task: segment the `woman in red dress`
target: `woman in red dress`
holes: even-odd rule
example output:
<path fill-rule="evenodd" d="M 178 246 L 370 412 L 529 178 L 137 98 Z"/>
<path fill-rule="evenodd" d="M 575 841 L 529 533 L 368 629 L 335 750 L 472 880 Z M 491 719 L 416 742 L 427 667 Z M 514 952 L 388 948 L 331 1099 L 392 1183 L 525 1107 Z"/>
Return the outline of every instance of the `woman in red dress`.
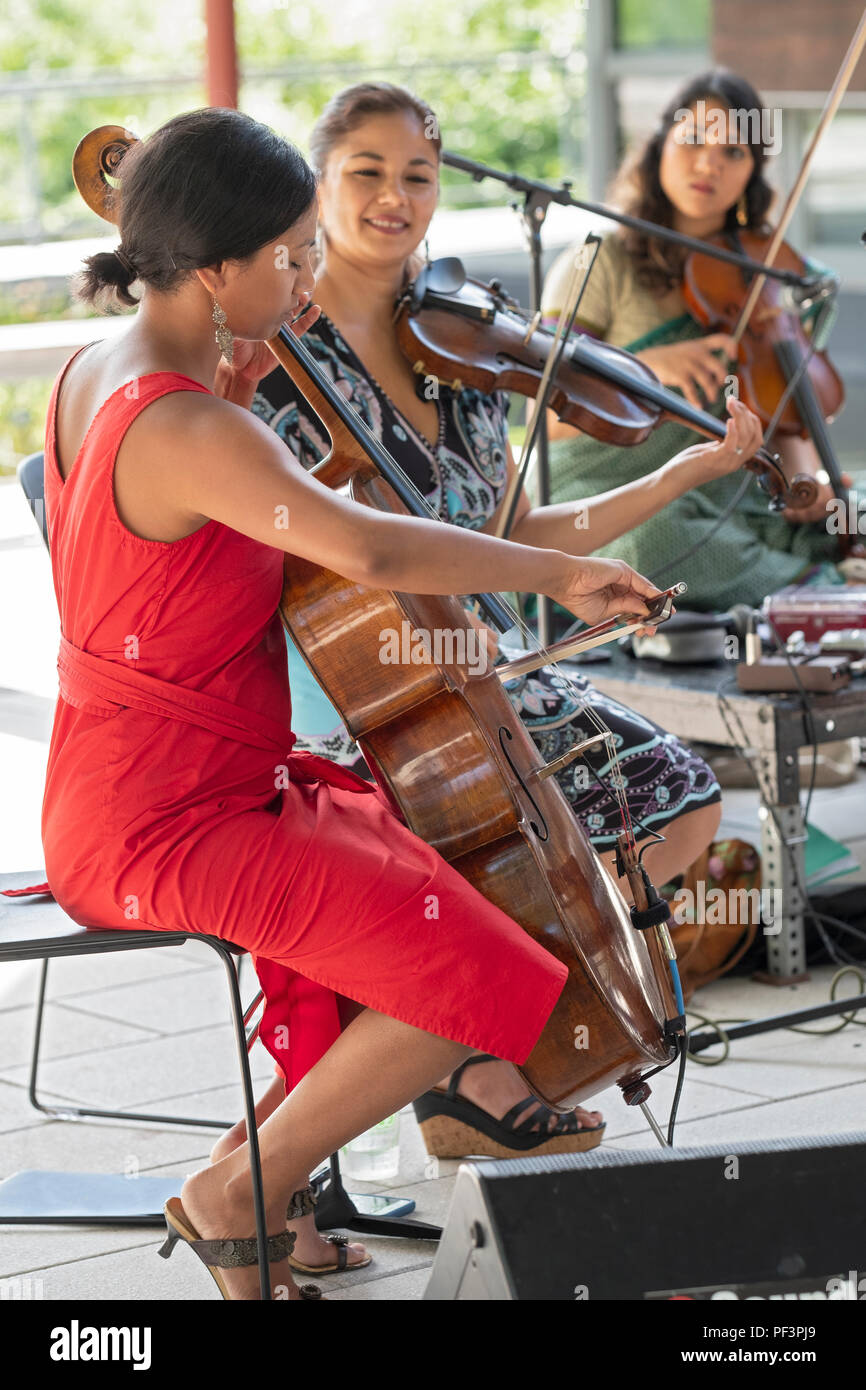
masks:
<path fill-rule="evenodd" d="M 60 689 L 42 814 L 47 876 L 56 899 L 76 921 L 92 926 L 198 931 L 236 942 L 252 953 L 267 998 L 261 1037 L 286 1076 L 290 1094 L 259 1129 L 273 1282 L 297 1298 L 287 1259 L 286 1206 L 325 1156 L 423 1092 L 467 1056 L 479 1050 L 519 1064 L 529 1055 L 563 986 L 564 968 L 400 822 L 370 785 L 310 754 L 291 754 L 290 699 L 278 605 L 286 550 L 369 586 L 438 595 L 513 588 L 546 593 L 590 623 L 622 609 L 642 614 L 656 589 L 622 563 L 578 558 L 421 520 L 378 513 L 334 493 L 309 476 L 250 408 L 256 383 L 273 365 L 265 341 L 310 298 L 316 217 L 314 176 L 297 151 L 265 127 L 234 111 L 204 110 L 177 117 L 128 154 L 122 168 L 121 246 L 87 261 L 82 297 L 135 303 L 128 286 L 141 282 L 140 308 L 122 339 L 91 344 L 68 363 L 54 387 L 46 435 L 46 500 L 54 581 L 61 616 Z M 247 1240 L 256 1229 L 245 1143 L 186 1181 L 169 1223 L 208 1241 Z M 257 1269 L 220 1250 L 222 1290 L 235 1299 L 257 1297 Z M 435 921 L 425 911 L 433 894 L 439 901 Z M 318 312 L 310 305 L 300 322 L 308 328 Z"/>

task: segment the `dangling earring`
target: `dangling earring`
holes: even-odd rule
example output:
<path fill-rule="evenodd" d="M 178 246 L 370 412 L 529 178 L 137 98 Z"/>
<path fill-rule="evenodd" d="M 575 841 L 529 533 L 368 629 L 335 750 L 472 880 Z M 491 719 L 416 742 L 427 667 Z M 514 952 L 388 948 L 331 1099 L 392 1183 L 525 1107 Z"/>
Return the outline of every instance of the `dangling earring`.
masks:
<path fill-rule="evenodd" d="M 737 223 L 742 227 L 747 227 L 749 219 L 747 201 L 744 193 L 737 204 L 736 217 Z"/>
<path fill-rule="evenodd" d="M 425 235 L 424 244 L 425 261 L 428 265 L 430 263 L 430 259 L 429 244 L 427 237 Z"/>
<path fill-rule="evenodd" d="M 231 365 L 233 356 L 233 336 L 227 325 L 227 320 L 225 312 L 214 297 L 213 302 L 213 321 L 216 326 L 215 341 L 226 361 Z"/>

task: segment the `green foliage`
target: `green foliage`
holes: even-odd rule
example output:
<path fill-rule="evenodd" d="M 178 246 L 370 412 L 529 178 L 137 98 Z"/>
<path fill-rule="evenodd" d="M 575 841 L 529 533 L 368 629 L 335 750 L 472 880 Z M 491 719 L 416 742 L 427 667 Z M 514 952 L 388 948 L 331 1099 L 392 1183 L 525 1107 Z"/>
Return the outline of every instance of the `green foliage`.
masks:
<path fill-rule="evenodd" d="M 579 118 L 584 85 L 583 8 L 572 0 L 527 0 L 514 10 L 495 0 L 467 0 L 459 6 L 416 7 L 399 0 L 300 0 L 292 4 L 263 0 L 236 0 L 242 107 L 306 148 L 309 131 L 328 99 L 348 83 L 369 77 L 397 81 L 415 88 L 437 111 L 446 146 L 482 161 L 527 170 L 541 178 L 578 177 L 582 129 Z M 117 122 L 145 135 L 178 111 L 203 103 L 204 29 L 198 0 L 6 0 L 0 19 L 0 78 L 13 89 L 0 98 L 0 241 L 16 241 L 32 233 L 37 196 L 42 204 L 42 233 L 52 239 L 99 233 L 100 223 L 83 205 L 72 184 L 70 158 L 81 135 L 96 125 Z M 444 205 L 462 206 L 502 200 L 502 190 L 448 173 L 443 177 Z M 27 97 L 28 83 L 53 76 L 81 80 L 75 91 L 49 87 Z M 141 78 L 165 78 L 163 89 L 136 90 Z M 95 95 L 93 86 L 120 75 L 120 86 Z M 286 80 L 266 75 L 280 67 L 294 70 Z M 30 150 L 21 137 L 29 128 Z"/>
<path fill-rule="evenodd" d="M 310 128 L 328 99 L 349 83 L 364 80 L 391 80 L 412 88 L 435 108 L 446 147 L 484 162 L 528 172 L 539 178 L 579 177 L 578 162 L 582 131 L 577 116 L 583 91 L 583 9 L 572 0 L 526 0 L 519 9 L 501 5 L 501 0 L 467 0 L 459 6 L 415 7 L 398 0 L 359 0 L 315 6 L 277 6 L 242 0 L 238 7 L 238 41 L 248 63 L 298 64 L 298 74 L 271 93 L 263 83 L 247 84 L 243 96 L 245 108 L 274 124 L 305 149 Z M 442 178 L 444 206 L 466 206 L 503 201 L 502 188 L 474 183 L 447 170 Z M 315 71 L 316 62 L 328 63 L 330 70 Z"/>
<path fill-rule="evenodd" d="M 10 381 L 0 381 L 0 475 L 13 473 L 21 459 L 31 453 L 42 450 L 46 416 L 53 382 L 50 378 L 41 377 Z"/>
<path fill-rule="evenodd" d="M 708 42 L 710 30 L 710 0 L 649 0 L 614 0 L 616 7 L 616 25 L 618 46 L 625 48 L 653 48 L 696 47 Z"/>

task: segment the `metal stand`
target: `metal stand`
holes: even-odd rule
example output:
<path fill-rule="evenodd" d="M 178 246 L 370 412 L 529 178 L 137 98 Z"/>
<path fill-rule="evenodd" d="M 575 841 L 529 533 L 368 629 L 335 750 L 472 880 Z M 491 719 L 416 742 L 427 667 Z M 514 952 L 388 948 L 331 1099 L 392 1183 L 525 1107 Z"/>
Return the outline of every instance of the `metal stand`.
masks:
<path fill-rule="evenodd" d="M 312 1184 L 317 1189 L 316 1222 L 318 1229 L 345 1228 L 359 1233 L 411 1237 L 417 1239 L 438 1241 L 442 1234 L 442 1227 L 400 1216 L 387 1216 L 359 1212 L 356 1202 L 364 1199 L 347 1193 L 343 1185 L 339 1162 L 339 1154 L 331 1154 L 328 1169 L 313 1177 Z"/>
<path fill-rule="evenodd" d="M 724 1029 L 724 1037 L 731 1041 L 793 1026 L 826 1017 L 857 1011 L 866 1007 L 866 994 L 839 1001 L 833 1001 L 829 1003 L 745 1023 L 733 1025 Z M 705 1030 L 689 1035 L 689 1052 L 695 1054 L 705 1050 L 719 1042 L 721 1036 L 718 1032 Z"/>
<path fill-rule="evenodd" d="M 533 315 L 540 309 L 543 287 L 541 231 L 550 202 L 550 194 L 536 187 L 526 190 L 522 211 L 514 204 L 515 208 L 519 211 L 525 232 L 530 259 L 530 310 Z M 550 499 L 550 476 L 548 438 L 546 415 L 538 421 L 535 446 L 538 506 L 548 506 Z M 538 641 L 541 647 L 549 646 L 552 639 L 552 602 L 548 596 L 539 594 L 537 600 Z"/>

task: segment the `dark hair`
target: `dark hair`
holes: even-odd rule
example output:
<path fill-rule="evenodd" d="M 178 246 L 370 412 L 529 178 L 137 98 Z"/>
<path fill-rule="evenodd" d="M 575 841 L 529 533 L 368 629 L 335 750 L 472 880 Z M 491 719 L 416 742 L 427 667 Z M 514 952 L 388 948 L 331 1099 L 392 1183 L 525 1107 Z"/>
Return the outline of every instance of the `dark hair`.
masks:
<path fill-rule="evenodd" d="M 654 132 L 641 150 L 626 163 L 614 182 L 611 196 L 622 211 L 667 227 L 673 226 L 673 206 L 661 186 L 659 170 L 663 144 L 679 113 L 701 99 L 729 110 L 759 111 L 763 104 L 759 95 L 745 79 L 726 69 L 713 69 L 697 76 L 682 86 L 666 107 Z M 618 234 L 634 261 L 638 282 L 657 294 L 663 294 L 681 284 L 687 250 L 624 227 Z M 744 192 L 747 220 L 744 230 L 765 230 L 765 218 L 774 196 L 764 176 L 766 149 L 762 136 L 762 122 L 758 122 L 757 138 L 751 122 L 747 122 L 748 145 L 754 160 L 754 166 Z M 737 231 L 736 208 L 732 207 L 727 214 L 724 231 Z"/>
<path fill-rule="evenodd" d="M 208 107 L 179 115 L 127 151 L 119 164 L 121 245 L 116 252 L 99 253 L 86 259 L 74 287 L 79 298 L 106 306 L 137 303 L 128 288 L 137 280 L 158 291 L 171 291 L 193 270 L 227 259 L 244 260 L 291 227 L 308 209 L 315 195 L 316 177 L 298 150 L 268 127 L 235 110 Z"/>
<path fill-rule="evenodd" d="M 335 145 L 371 115 L 384 115 L 407 112 L 417 117 L 436 152 L 438 162 L 442 144 L 436 115 L 425 102 L 406 89 L 387 82 L 364 82 L 345 88 L 330 100 L 314 127 L 310 139 L 310 151 L 313 165 L 319 175 L 323 172 L 328 156 Z"/>

